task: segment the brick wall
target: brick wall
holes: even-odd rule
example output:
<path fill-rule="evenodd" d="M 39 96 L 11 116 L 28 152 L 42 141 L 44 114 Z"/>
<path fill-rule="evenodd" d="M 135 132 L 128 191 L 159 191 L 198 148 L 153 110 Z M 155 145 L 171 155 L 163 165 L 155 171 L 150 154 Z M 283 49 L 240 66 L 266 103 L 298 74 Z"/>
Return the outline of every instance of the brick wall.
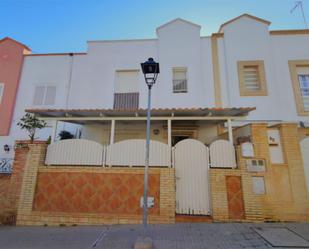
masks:
<path fill-rule="evenodd" d="M 241 157 L 240 148 L 237 149 L 238 165 L 238 169 L 210 169 L 210 176 L 213 216 L 214 220 L 229 220 L 228 207 L 227 201 L 225 177 L 230 175 L 241 176 L 246 220 L 259 221 L 267 220 L 276 221 L 300 221 L 309 220 L 309 201 L 305 183 L 304 171 L 299 144 L 297 124 L 282 124 L 275 127 L 280 131 L 285 163 L 281 164 L 272 164 L 270 158 L 266 124 L 251 124 L 251 137 L 254 147 L 255 158 L 265 159 L 266 163 L 266 171 L 257 173 L 255 172 L 248 172 L 246 168 L 245 159 Z M 252 184 L 252 176 L 263 176 L 265 181 L 266 194 L 262 195 L 257 195 L 253 193 Z"/>
<path fill-rule="evenodd" d="M 47 224 L 51 225 L 68 224 L 117 224 L 140 223 L 142 218 L 141 214 L 140 201 L 143 191 L 143 168 L 117 168 L 62 166 L 45 166 L 44 161 L 46 149 L 46 145 L 30 145 L 30 151 L 23 182 L 22 187 L 21 197 L 18 210 L 17 224 L 22 225 L 40 225 Z M 149 210 L 149 219 L 150 223 L 175 223 L 175 188 L 174 169 L 168 168 L 150 168 L 149 173 L 149 179 L 150 185 L 149 196 L 155 196 L 155 206 Z"/>
<path fill-rule="evenodd" d="M 23 178 L 24 168 L 29 150 L 27 146 L 19 148 L 15 148 L 15 156 L 13 164 L 13 170 L 12 174 L 6 174 L 0 175 L 0 224 L 9 222 L 8 218 L 16 216 L 17 210 L 18 202 L 20 195 L 22 180 Z"/>

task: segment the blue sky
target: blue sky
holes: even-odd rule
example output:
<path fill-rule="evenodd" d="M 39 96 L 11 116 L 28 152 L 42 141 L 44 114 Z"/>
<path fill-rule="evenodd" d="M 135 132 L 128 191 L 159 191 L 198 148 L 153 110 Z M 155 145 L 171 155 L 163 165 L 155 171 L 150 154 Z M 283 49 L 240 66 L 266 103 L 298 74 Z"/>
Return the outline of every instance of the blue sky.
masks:
<path fill-rule="evenodd" d="M 140 0 L 115 0 L 111 1 L 103 0 L 0 0 L 1 19 L 0 30 L 0 38 L 9 36 L 26 44 L 36 53 L 55 52 L 79 52 L 86 51 L 86 40 L 100 40 L 146 38 L 155 38 L 155 28 L 175 18 L 180 17 L 201 25 L 202 29 L 201 34 L 205 36 L 217 31 L 220 25 L 226 21 L 246 12 L 268 20 L 272 22 L 270 29 L 299 29 L 304 28 L 300 10 L 296 10 L 292 15 L 289 10 L 295 5 L 295 0 L 176 0 L 156 0 L 152 1 Z M 303 0 L 304 9 L 309 24 L 309 0 Z"/>

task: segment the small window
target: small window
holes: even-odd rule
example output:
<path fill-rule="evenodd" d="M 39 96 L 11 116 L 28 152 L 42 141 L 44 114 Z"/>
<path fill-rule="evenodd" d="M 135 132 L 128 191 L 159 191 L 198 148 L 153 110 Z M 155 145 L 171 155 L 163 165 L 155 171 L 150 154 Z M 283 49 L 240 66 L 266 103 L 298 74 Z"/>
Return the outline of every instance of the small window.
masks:
<path fill-rule="evenodd" d="M 0 104 L 1 104 L 3 96 L 4 96 L 4 83 L 0 83 Z"/>
<path fill-rule="evenodd" d="M 187 88 L 187 69 L 185 68 L 173 68 L 173 92 L 176 93 L 184 93 L 188 91 Z"/>
<path fill-rule="evenodd" d="M 240 95 L 243 96 L 263 96 L 267 95 L 265 76 L 264 65 L 263 61 L 239 61 L 238 64 L 238 69 L 240 88 Z"/>
<path fill-rule="evenodd" d="M 55 104 L 56 92 L 56 86 L 47 85 L 43 85 L 41 86 L 36 86 L 35 88 L 33 101 L 33 105 L 46 105 L 50 106 Z"/>

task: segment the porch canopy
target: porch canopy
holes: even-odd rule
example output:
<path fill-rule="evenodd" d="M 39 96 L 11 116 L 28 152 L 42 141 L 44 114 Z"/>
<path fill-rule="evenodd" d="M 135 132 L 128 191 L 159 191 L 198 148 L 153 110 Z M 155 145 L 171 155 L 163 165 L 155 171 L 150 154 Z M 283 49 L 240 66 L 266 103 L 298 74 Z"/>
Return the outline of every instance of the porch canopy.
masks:
<path fill-rule="evenodd" d="M 111 119 L 116 118 L 123 119 L 121 118 L 138 117 L 142 117 L 146 118 L 147 114 L 147 109 L 135 109 L 131 110 L 115 109 L 27 109 L 24 111 L 34 114 L 39 117 L 50 119 L 50 118 L 61 119 L 61 120 L 68 119 L 72 120 L 73 118 L 77 120 L 80 118 L 93 118 L 97 120 L 107 118 Z M 249 112 L 255 110 L 255 107 L 242 107 L 238 108 L 178 108 L 152 109 L 151 114 L 153 119 L 157 119 L 161 117 L 165 119 L 168 117 L 172 117 L 175 119 L 179 119 L 176 117 L 192 117 L 192 119 L 199 117 L 204 117 L 201 119 L 218 119 L 220 120 L 230 118 L 235 119 L 247 116 Z"/>
<path fill-rule="evenodd" d="M 53 130 L 56 132 L 57 121 L 73 122 L 71 123 L 86 124 L 87 122 L 100 121 L 111 121 L 111 143 L 113 143 L 115 125 L 115 121 L 120 120 L 146 120 L 147 116 L 147 109 L 135 109 L 131 110 L 125 109 L 25 109 L 26 112 L 35 114 L 39 118 L 54 121 Z M 240 107 L 236 108 L 177 108 L 151 109 L 151 120 L 163 120 L 167 121 L 169 146 L 171 143 L 171 122 L 174 120 L 208 120 L 215 123 L 227 122 L 229 137 L 230 141 L 232 141 L 232 126 L 231 121 L 236 120 L 245 119 L 249 112 L 255 110 L 255 107 Z"/>

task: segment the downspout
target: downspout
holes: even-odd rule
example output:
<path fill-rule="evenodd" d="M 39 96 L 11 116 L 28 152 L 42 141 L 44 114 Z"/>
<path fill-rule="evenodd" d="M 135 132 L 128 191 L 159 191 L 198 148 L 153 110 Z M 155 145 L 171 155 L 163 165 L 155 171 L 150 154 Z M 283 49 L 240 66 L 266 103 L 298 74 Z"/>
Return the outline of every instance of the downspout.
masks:
<path fill-rule="evenodd" d="M 69 75 L 67 88 L 67 92 L 65 102 L 65 109 L 68 109 L 69 104 L 69 100 L 71 88 L 72 75 L 73 67 L 74 54 L 72 53 L 70 53 L 69 56 L 70 56 L 69 65 Z M 65 126 L 66 124 L 64 121 L 63 126 L 63 130 L 65 130 Z"/>

